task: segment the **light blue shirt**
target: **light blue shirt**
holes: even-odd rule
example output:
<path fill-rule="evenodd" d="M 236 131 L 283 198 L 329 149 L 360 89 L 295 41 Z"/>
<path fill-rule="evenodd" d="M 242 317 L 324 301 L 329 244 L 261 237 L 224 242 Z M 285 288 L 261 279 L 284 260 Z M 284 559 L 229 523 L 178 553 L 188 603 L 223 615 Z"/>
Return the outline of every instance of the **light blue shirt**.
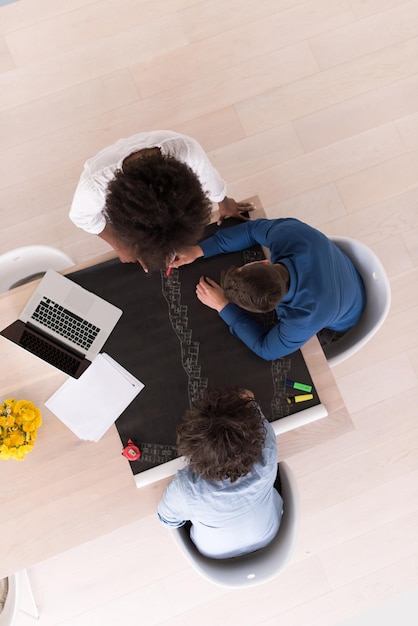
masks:
<path fill-rule="evenodd" d="M 233 483 L 229 480 L 217 481 L 203 479 L 188 466 L 178 471 L 173 480 L 168 484 L 158 507 L 158 515 L 161 522 L 168 526 L 175 527 L 181 526 L 188 520 L 192 521 L 191 538 L 201 553 L 212 558 L 226 558 L 254 551 L 267 545 L 274 538 L 280 525 L 283 502 L 281 497 L 273 487 L 277 472 L 277 449 L 276 438 L 272 427 L 267 420 L 263 419 L 263 423 L 266 429 L 265 445 L 260 456 L 249 473 Z"/>

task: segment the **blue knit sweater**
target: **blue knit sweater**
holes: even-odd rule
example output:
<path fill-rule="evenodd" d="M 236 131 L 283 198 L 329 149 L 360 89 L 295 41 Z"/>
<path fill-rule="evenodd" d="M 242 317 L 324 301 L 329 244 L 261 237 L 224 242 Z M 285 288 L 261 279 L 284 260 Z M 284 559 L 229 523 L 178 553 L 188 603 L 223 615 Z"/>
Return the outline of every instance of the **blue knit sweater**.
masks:
<path fill-rule="evenodd" d="M 262 219 L 250 221 L 234 227 L 224 229 L 200 243 L 205 257 L 246 249 L 257 243 L 269 247 L 271 264 L 279 262 L 287 267 L 290 277 L 290 290 L 276 308 L 278 323 L 273 329 L 267 330 L 247 313 L 235 305 L 230 303 L 220 312 L 220 316 L 228 325 L 232 334 L 238 337 L 257 355 L 267 360 L 273 360 L 294 352 L 324 327 L 339 331 L 346 331 L 357 323 L 365 305 L 365 294 L 363 282 L 350 259 L 323 234 L 314 228 L 294 218 L 272 220 Z"/>

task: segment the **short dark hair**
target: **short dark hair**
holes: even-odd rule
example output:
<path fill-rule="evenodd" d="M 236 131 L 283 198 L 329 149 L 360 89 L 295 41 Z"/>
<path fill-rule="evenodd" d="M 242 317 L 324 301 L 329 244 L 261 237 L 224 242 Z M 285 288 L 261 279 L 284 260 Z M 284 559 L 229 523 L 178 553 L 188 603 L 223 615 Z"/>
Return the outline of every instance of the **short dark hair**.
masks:
<path fill-rule="evenodd" d="M 189 166 L 173 157 L 157 153 L 133 160 L 121 170 L 117 170 L 114 177 L 108 185 L 104 213 L 107 222 L 114 235 L 134 250 L 150 269 L 165 268 L 167 260 L 175 251 L 197 243 L 202 236 L 204 228 L 209 223 L 212 207 L 211 202 L 202 187 L 199 179 Z"/>
<path fill-rule="evenodd" d="M 185 456 L 193 470 L 202 478 L 216 481 L 228 479 L 233 482 L 250 471 L 263 449 L 266 433 L 260 408 L 253 398 L 245 394 L 244 390 L 237 387 L 230 388 L 210 387 L 203 395 L 185 414 L 177 429 L 177 448 L 179 455 Z"/>
<path fill-rule="evenodd" d="M 231 302 L 250 312 L 261 313 L 273 311 L 283 298 L 288 290 L 288 274 L 287 269 L 280 265 L 272 264 L 253 263 L 239 268 L 232 266 L 223 272 L 221 278 L 221 284 L 225 297 Z"/>

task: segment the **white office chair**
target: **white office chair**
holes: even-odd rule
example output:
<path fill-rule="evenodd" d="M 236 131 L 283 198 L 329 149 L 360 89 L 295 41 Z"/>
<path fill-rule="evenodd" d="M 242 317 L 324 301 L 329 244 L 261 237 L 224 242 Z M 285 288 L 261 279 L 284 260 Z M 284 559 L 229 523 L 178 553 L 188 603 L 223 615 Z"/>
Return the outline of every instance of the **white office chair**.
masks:
<path fill-rule="evenodd" d="M 185 557 L 198 573 L 210 582 L 223 587 L 232 588 L 245 588 L 265 583 L 281 573 L 292 555 L 296 542 L 299 526 L 300 509 L 299 504 L 299 495 L 296 480 L 290 468 L 285 462 L 280 462 L 279 466 L 281 483 L 281 493 L 283 500 L 283 511 L 281 523 L 277 534 L 269 545 L 257 551 L 241 556 L 225 559 L 212 559 L 201 555 L 190 538 L 188 528 L 184 526 L 177 528 L 170 529 L 174 540 Z"/>
<path fill-rule="evenodd" d="M 74 261 L 66 254 L 57 248 L 41 245 L 31 245 L 15 249 L 0 255 L 0 292 L 5 292 L 12 288 L 41 276 L 49 269 L 60 271 L 66 269 L 75 265 Z"/>
<path fill-rule="evenodd" d="M 16 623 L 17 617 L 20 611 L 35 619 L 39 619 L 39 614 L 33 594 L 28 575 L 25 569 L 7 577 L 8 590 L 2 610 L 0 608 L 0 626 L 12 626 Z M 31 606 L 31 613 L 21 610 L 22 593 L 24 589 L 26 589 L 26 596 Z"/>
<path fill-rule="evenodd" d="M 358 323 L 334 343 L 324 347 L 324 353 L 331 368 L 347 359 L 354 354 L 369 341 L 382 325 L 388 314 L 391 301 L 391 293 L 389 281 L 383 265 L 373 251 L 361 242 L 347 237 L 330 236 L 331 240 L 351 259 L 363 280 L 366 293 L 366 306 Z"/>

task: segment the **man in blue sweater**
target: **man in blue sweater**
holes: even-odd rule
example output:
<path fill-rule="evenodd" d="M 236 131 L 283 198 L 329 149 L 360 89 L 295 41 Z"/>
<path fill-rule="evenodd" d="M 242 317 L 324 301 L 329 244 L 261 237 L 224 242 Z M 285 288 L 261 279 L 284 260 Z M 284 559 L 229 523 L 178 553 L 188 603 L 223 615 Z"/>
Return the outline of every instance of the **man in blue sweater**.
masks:
<path fill-rule="evenodd" d="M 297 219 L 285 218 L 272 220 L 261 219 L 221 230 L 211 237 L 178 253 L 172 267 L 178 267 L 202 257 L 206 258 L 219 254 L 243 250 L 259 243 L 270 250 L 270 260 L 246 264 L 241 268 L 231 268 L 223 274 L 221 285 L 209 278 L 202 276 L 196 288 L 197 297 L 204 304 L 218 311 L 220 316 L 228 325 L 232 334 L 238 337 L 257 355 L 267 360 L 273 360 L 294 352 L 320 331 L 327 329 L 338 334 L 345 332 L 357 323 L 365 306 L 365 292 L 362 280 L 350 259 L 331 241 L 322 233 Z M 276 311 L 278 322 L 271 330 L 267 329 L 244 311 L 258 312 Z"/>

